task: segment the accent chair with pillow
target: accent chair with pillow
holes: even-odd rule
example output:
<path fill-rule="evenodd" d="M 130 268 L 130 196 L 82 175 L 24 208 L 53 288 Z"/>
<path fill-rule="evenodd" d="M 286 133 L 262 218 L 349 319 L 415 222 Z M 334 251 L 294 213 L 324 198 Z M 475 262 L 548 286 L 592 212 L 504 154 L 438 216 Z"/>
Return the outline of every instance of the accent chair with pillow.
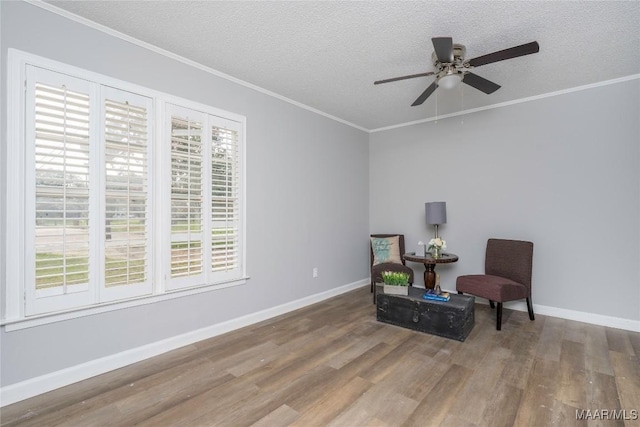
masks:
<path fill-rule="evenodd" d="M 404 234 L 371 234 L 370 239 L 371 280 L 371 292 L 373 292 L 373 299 L 375 304 L 376 296 L 376 289 L 375 284 L 383 282 L 382 275 L 383 271 L 402 272 L 409 274 L 409 284 L 412 285 L 414 280 L 414 273 L 412 269 L 406 266 L 402 256 L 405 252 Z"/>

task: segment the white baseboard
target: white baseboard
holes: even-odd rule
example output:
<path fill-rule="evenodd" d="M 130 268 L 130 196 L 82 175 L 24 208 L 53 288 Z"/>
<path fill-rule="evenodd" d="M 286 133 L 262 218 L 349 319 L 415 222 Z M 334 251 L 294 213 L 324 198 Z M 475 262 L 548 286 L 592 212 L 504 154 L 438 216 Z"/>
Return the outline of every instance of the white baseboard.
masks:
<path fill-rule="evenodd" d="M 0 407 L 7 405 L 129 365 L 193 343 L 213 337 L 281 315 L 370 284 L 370 279 L 367 278 L 336 288 L 254 313 L 243 316 L 150 344 L 98 359 L 0 388 Z M 534 304 L 534 313 L 632 331 L 640 333 L 640 321 L 613 317 Z M 521 311 L 527 311 L 526 302 L 518 302 L 505 303 L 505 308 Z M 487 303 L 481 299 L 476 299 L 480 303 Z"/>
<path fill-rule="evenodd" d="M 277 306 L 180 335 L 91 361 L 0 388 L 0 407 L 4 406 L 114 370 L 161 354 L 175 349 L 247 326 L 281 315 L 350 291 L 369 284 L 370 280 L 366 278 L 349 284 Z"/>
<path fill-rule="evenodd" d="M 556 307 L 534 304 L 533 307 L 535 314 L 550 316 L 564 319 L 577 321 L 602 326 L 626 330 L 634 332 L 640 332 L 640 321 L 596 314 L 585 312 L 570 310 Z M 527 312 L 526 301 L 517 301 L 504 303 L 504 308 Z M 478 297 L 475 302 L 488 305 L 488 301 Z"/>

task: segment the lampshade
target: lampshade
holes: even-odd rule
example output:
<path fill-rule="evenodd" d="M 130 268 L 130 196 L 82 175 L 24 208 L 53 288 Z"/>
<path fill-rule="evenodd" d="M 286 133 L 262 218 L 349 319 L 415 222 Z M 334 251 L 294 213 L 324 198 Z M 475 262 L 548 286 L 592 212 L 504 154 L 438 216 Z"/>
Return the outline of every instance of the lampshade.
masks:
<path fill-rule="evenodd" d="M 463 76 L 460 74 L 447 74 L 438 79 L 438 86 L 443 88 L 446 89 L 451 89 L 457 86 L 462 80 Z"/>
<path fill-rule="evenodd" d="M 446 215 L 446 202 L 426 202 L 425 205 L 425 211 L 426 221 L 427 225 L 435 225 L 446 224 L 447 220 Z"/>

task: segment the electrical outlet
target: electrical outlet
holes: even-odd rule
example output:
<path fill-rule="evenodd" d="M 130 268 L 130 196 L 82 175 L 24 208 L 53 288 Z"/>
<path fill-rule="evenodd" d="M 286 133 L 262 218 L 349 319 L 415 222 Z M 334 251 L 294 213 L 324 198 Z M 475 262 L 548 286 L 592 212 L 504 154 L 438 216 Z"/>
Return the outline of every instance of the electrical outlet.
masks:
<path fill-rule="evenodd" d="M 318 276 L 318 268 L 316 267 L 315 266 L 312 270 L 312 276 L 313 278 L 317 278 Z"/>

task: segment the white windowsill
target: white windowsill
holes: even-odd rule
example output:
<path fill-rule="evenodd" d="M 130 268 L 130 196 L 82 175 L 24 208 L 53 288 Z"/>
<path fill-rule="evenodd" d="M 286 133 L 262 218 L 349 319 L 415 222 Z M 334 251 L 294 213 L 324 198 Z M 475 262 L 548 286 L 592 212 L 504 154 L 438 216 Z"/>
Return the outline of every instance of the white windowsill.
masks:
<path fill-rule="evenodd" d="M 117 301 L 95 305 L 90 307 L 78 308 L 64 311 L 33 316 L 26 318 L 3 320 L 0 325 L 5 327 L 5 331 L 9 332 L 72 319 L 128 308 L 178 298 L 245 284 L 249 277 L 244 277 L 240 279 L 225 283 L 210 285 L 204 285 L 187 289 L 183 289 L 172 291 L 167 291 L 162 294 L 134 298 L 123 301 Z"/>

